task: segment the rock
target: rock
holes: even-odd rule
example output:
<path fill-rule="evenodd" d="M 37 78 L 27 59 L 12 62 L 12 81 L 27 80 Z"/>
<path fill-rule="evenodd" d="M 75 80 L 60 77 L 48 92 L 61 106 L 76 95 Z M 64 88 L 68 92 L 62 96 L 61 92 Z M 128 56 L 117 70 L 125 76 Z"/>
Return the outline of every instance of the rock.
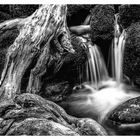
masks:
<path fill-rule="evenodd" d="M 25 93 L 16 97 L 15 96 L 14 102 L 10 101 L 5 101 L 2 103 L 0 103 L 0 135 L 56 135 L 54 136 L 63 135 L 107 135 L 107 134 L 103 127 L 101 126 L 95 121 L 91 119 L 85 118 L 80 119 L 70 116 L 60 107 L 56 104 L 50 101 L 46 100 L 39 96 L 34 94 Z"/>
<path fill-rule="evenodd" d="M 131 99 L 120 105 L 110 113 L 106 121 L 106 125 L 110 128 L 115 130 L 116 134 L 121 135 L 140 135 L 140 105 L 140 97 L 136 97 L 136 98 Z"/>
<path fill-rule="evenodd" d="M 135 85 L 140 86 L 140 46 L 139 48 L 140 44 L 140 23 L 136 23 L 132 24 L 129 28 L 128 27 L 126 40 L 124 52 L 123 65 L 123 72 L 125 78 L 126 76 L 129 80 L 130 81 Z"/>
<path fill-rule="evenodd" d="M 112 40 L 114 37 L 114 20 L 115 10 L 113 6 L 111 5 L 96 5 L 91 11 L 91 19 L 90 23 L 91 29 L 91 38 L 92 42 L 100 47 L 101 52 L 103 55 L 106 65 L 108 65 L 108 70 L 111 77 L 111 62 L 107 61 L 109 60 L 109 51 L 111 46 Z"/>
<path fill-rule="evenodd" d="M 65 82 L 52 83 L 46 84 L 43 90 L 44 92 L 41 94 L 40 95 L 44 98 L 50 100 L 54 102 L 59 102 L 65 99 L 68 95 L 72 93 L 73 85 L 72 85 L 67 81 L 63 81 Z"/>
<path fill-rule="evenodd" d="M 115 11 L 113 6 L 109 5 L 96 5 L 91 11 L 91 19 L 90 23 L 91 29 L 91 38 L 92 42 L 98 45 L 98 42 L 99 44 L 101 40 L 112 40 L 114 36 L 114 17 Z"/>
<path fill-rule="evenodd" d="M 124 4 L 126 5 L 121 5 L 119 8 L 119 14 L 120 18 L 119 21 L 121 25 L 124 29 L 129 28 L 127 27 L 131 26 L 132 23 L 135 23 L 140 21 L 140 5 L 128 5 Z"/>
<path fill-rule="evenodd" d="M 52 121 L 51 120 L 49 121 L 45 119 L 28 118 L 26 120 L 21 123 L 16 123 L 13 127 L 15 128 L 11 128 L 9 132 L 8 131 L 7 135 L 37 135 L 35 136 L 42 135 L 47 135 L 56 136 L 67 135 L 74 136 L 79 134 L 73 131 L 69 128 L 64 126 L 64 125 L 59 124 Z"/>

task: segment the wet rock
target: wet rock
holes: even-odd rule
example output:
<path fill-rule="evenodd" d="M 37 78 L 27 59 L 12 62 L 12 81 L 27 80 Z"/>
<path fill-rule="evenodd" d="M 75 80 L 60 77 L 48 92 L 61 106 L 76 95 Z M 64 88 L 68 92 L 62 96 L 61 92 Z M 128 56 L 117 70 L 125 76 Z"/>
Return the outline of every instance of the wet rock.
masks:
<path fill-rule="evenodd" d="M 50 101 L 46 100 L 41 97 L 37 95 L 25 93 L 16 97 L 15 96 L 14 102 L 6 101 L 4 103 L 0 103 L 0 111 L 1 109 L 0 118 L 0 135 L 107 135 L 107 134 L 103 127 L 93 120 L 89 119 L 80 119 L 67 115 L 64 110 L 56 104 Z"/>
<path fill-rule="evenodd" d="M 123 65 L 123 71 L 124 77 L 128 77 L 126 78 L 130 80 L 129 81 L 135 85 L 140 86 L 140 23 L 136 23 L 132 24 L 129 28 L 128 27 L 126 40 L 124 52 Z"/>
<path fill-rule="evenodd" d="M 119 8 L 119 13 L 120 17 L 119 21 L 121 25 L 124 29 L 129 27 L 129 25 L 130 27 L 132 23 L 135 23 L 140 21 L 140 5 L 121 5 Z"/>
<path fill-rule="evenodd" d="M 115 129 L 113 130 L 117 133 L 115 134 L 124 135 L 140 135 L 140 97 L 136 97 L 136 98 L 131 99 L 120 105 L 110 113 L 106 122 L 107 126 L 110 128 Z"/>

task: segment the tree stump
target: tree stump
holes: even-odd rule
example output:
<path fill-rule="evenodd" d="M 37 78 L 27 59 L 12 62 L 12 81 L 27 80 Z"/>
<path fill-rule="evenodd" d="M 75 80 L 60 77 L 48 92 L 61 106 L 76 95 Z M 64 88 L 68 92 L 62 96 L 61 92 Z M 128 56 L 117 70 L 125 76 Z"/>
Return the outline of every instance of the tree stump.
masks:
<path fill-rule="evenodd" d="M 40 88 L 41 88 L 40 79 L 47 71 L 47 67 L 54 57 L 50 52 L 51 47 L 50 46 L 50 42 L 53 40 L 56 45 L 56 53 L 55 57 L 61 57 L 62 54 L 66 51 L 73 53 L 75 52 L 71 44 L 70 36 L 68 28 L 66 22 L 67 6 L 65 5 L 42 5 L 32 15 L 24 19 L 18 19 L 7 21 L 3 23 L 0 24 L 0 31 L 3 32 L 3 31 L 11 28 L 18 27 L 19 31 L 19 34 L 12 45 L 8 48 L 8 52 L 7 53 L 5 66 L 1 76 L 0 85 L 0 101 L 14 98 L 16 94 L 20 94 L 21 83 L 23 76 L 28 68 L 32 63 L 35 58 L 38 58 L 36 63 L 34 67 L 31 69 L 30 76 L 27 87 L 27 92 L 31 93 L 35 93 L 39 92 Z"/>

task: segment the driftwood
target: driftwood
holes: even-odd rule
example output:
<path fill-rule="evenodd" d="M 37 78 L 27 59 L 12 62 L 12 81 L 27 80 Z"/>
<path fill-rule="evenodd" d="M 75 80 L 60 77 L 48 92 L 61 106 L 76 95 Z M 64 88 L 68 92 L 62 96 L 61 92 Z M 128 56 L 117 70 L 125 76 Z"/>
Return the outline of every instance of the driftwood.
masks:
<path fill-rule="evenodd" d="M 57 52 L 56 54 L 58 58 L 62 55 L 65 50 L 71 53 L 75 52 L 71 44 L 69 31 L 66 22 L 67 6 L 65 5 L 42 5 L 39 9 L 35 11 L 32 15 L 24 19 L 17 19 L 5 22 L 0 24 L 0 32 L 16 27 L 19 29 L 19 34 L 12 45 L 9 48 L 7 53 L 5 66 L 1 76 L 0 85 L 0 100 L 13 99 L 15 95 L 21 93 L 20 89 L 21 87 L 21 83 L 23 76 L 28 68 L 36 57 L 38 58 L 36 63 L 34 67 L 31 69 L 30 76 L 27 88 L 27 92 L 34 93 L 38 92 L 40 89 L 40 79 L 47 71 L 47 67 L 52 59 L 53 56 L 50 53 L 50 42 L 53 40 L 56 45 Z M 59 36 L 59 41 L 58 39 Z"/>

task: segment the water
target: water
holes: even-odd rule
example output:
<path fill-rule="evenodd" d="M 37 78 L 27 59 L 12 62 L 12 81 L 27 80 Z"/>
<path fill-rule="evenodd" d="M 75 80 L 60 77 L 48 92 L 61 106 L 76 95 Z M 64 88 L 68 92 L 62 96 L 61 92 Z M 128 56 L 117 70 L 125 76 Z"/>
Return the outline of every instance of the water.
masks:
<path fill-rule="evenodd" d="M 88 43 L 89 52 L 89 56 L 88 65 L 87 65 L 85 74 L 86 78 L 86 82 L 82 83 L 82 88 L 78 89 L 75 87 L 73 91 L 73 93 L 66 101 L 61 104 L 69 114 L 73 115 L 77 117 L 88 117 L 94 119 L 98 122 L 102 124 L 103 124 L 106 119 L 107 121 L 107 117 L 110 113 L 113 110 L 118 106 L 128 100 L 139 96 L 139 93 L 135 91 L 129 86 L 122 83 L 123 76 L 122 69 L 123 54 L 125 45 L 125 39 L 126 35 L 125 31 L 120 32 L 119 26 L 117 22 L 118 18 L 118 15 L 115 15 L 115 34 L 114 39 L 112 45 L 112 49 L 111 53 L 112 57 L 112 69 L 113 77 L 109 77 L 108 74 L 103 58 L 98 46 L 97 45 L 93 45 L 90 43 Z"/>
<path fill-rule="evenodd" d="M 114 80 L 116 80 L 117 84 L 121 84 L 123 75 L 122 70 L 123 54 L 124 50 L 125 42 L 126 33 L 124 29 L 121 34 L 120 31 L 118 23 L 117 24 L 118 19 L 118 15 L 116 13 L 115 17 L 116 21 L 115 19 L 115 31 L 113 43 L 111 48 L 112 50 L 111 49 L 112 65 L 112 71 Z"/>
<path fill-rule="evenodd" d="M 74 89 L 73 93 L 66 101 L 61 104 L 69 114 L 73 115 L 77 117 L 88 117 L 93 119 L 100 123 L 103 123 L 109 113 L 119 105 L 129 99 L 139 96 L 140 95 L 136 92 L 130 89 L 124 85 L 122 83 L 118 88 L 118 84 L 117 86 L 116 81 L 114 81 L 110 79 L 110 80 L 102 82 L 98 90 L 94 88 L 88 84 L 84 83 L 82 88 L 78 90 Z"/>
<path fill-rule="evenodd" d="M 96 45 L 97 44 L 93 45 L 90 43 L 88 43 L 89 53 L 89 57 L 86 69 L 86 81 L 88 81 L 91 86 L 95 85 L 94 86 L 97 90 L 99 87 L 100 82 L 108 79 L 108 74 L 106 66 L 102 55 L 100 51 L 98 46 Z"/>
<path fill-rule="evenodd" d="M 98 90 L 98 88 L 100 84 L 100 82 L 105 81 L 109 78 L 107 69 L 102 55 L 99 47 L 95 44 L 93 45 L 90 40 L 89 40 L 85 37 L 86 38 L 78 37 L 81 41 L 81 42 L 85 42 L 82 45 L 86 48 L 88 48 L 88 54 L 89 52 L 88 57 L 89 57 L 88 60 L 85 65 L 82 65 L 79 69 L 78 67 L 79 71 L 79 75 L 80 75 L 79 77 L 80 85 L 84 82 L 86 81 L 89 85 Z"/>

